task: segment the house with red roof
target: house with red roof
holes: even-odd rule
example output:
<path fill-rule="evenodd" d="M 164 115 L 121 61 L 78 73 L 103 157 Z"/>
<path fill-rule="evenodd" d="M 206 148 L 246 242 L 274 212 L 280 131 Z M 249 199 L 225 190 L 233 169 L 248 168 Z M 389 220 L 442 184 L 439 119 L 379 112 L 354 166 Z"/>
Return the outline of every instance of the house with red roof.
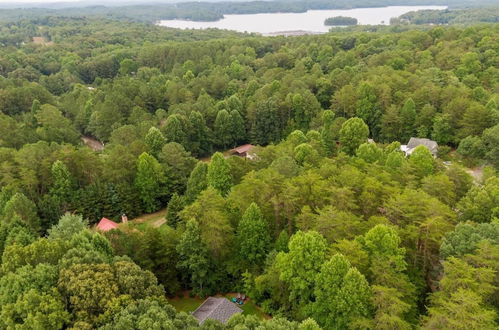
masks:
<path fill-rule="evenodd" d="M 105 232 L 109 231 L 113 229 L 117 229 L 118 228 L 118 224 L 115 222 L 106 218 L 102 218 L 98 224 L 97 223 L 96 229 Z"/>

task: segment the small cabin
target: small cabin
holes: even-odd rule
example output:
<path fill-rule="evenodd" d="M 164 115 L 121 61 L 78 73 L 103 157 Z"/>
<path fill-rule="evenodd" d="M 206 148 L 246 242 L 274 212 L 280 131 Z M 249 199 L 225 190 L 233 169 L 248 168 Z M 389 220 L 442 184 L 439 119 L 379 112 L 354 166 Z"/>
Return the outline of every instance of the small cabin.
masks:
<path fill-rule="evenodd" d="M 230 154 L 233 155 L 250 159 L 253 159 L 255 155 L 250 151 L 256 146 L 249 144 L 245 144 L 230 150 Z"/>
<path fill-rule="evenodd" d="M 106 232 L 118 228 L 118 223 L 115 222 L 106 218 L 102 218 L 98 224 L 97 223 L 96 229 L 102 231 L 102 232 Z"/>

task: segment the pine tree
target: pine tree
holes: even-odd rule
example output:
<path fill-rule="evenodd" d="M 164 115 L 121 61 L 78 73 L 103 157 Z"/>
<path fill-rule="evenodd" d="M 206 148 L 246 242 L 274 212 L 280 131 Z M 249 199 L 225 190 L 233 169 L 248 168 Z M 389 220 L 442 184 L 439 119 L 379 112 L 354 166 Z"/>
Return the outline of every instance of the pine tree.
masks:
<path fill-rule="evenodd" d="M 336 254 L 327 262 L 323 264 L 317 277 L 314 291 L 316 300 L 312 308 L 315 319 L 324 329 L 348 329 L 352 324 L 370 316 L 371 308 L 370 302 L 372 294 L 368 282 L 360 272 L 355 268 L 351 266 L 349 261 L 342 254 Z"/>
<path fill-rule="evenodd" d="M 267 224 L 257 204 L 252 203 L 246 210 L 237 228 L 237 240 L 239 244 L 239 254 L 242 262 L 249 268 L 258 268 L 263 262 L 267 254 L 270 243 L 270 237 Z"/>
<path fill-rule="evenodd" d="M 202 191 L 206 189 L 208 186 L 207 178 L 208 166 L 205 162 L 199 161 L 194 169 L 191 173 L 187 183 L 187 187 L 185 195 L 187 203 L 192 203 Z"/>
<path fill-rule="evenodd" d="M 246 134 L 244 121 L 240 114 L 238 110 L 234 110 L 230 112 L 230 130 L 231 134 L 232 144 L 234 146 L 243 142 L 246 140 Z"/>
<path fill-rule="evenodd" d="M 336 144 L 336 140 L 334 139 L 333 124 L 335 115 L 333 111 L 329 110 L 323 111 L 323 127 L 321 133 L 321 137 L 326 150 L 326 155 L 330 157 L 336 154 L 337 149 Z"/>
<path fill-rule="evenodd" d="M 180 220 L 179 212 L 185 207 L 185 198 L 182 196 L 180 196 L 176 193 L 174 193 L 168 203 L 167 210 L 166 218 L 167 222 L 168 225 L 174 228 L 176 228 Z"/>
<path fill-rule="evenodd" d="M 177 114 L 173 114 L 168 117 L 162 130 L 164 135 L 168 142 L 175 142 L 181 144 L 186 144 L 186 134 L 182 116 Z"/>
<path fill-rule="evenodd" d="M 214 132 L 216 144 L 221 148 L 226 148 L 232 145 L 233 140 L 231 132 L 232 133 L 230 117 L 229 113 L 224 109 L 218 112 L 215 122 L 214 127 Z"/>
<path fill-rule="evenodd" d="M 363 143 L 367 142 L 369 134 L 369 128 L 362 119 L 353 117 L 346 121 L 342 126 L 340 132 L 340 136 L 341 150 L 345 152 L 350 155 L 354 155 L 358 147 Z"/>
<path fill-rule="evenodd" d="M 229 192 L 231 188 L 232 184 L 232 179 L 229 165 L 228 164 L 222 153 L 218 152 L 214 154 L 208 167 L 207 176 L 208 185 L 216 189 L 221 195 L 225 197 Z"/>
<path fill-rule="evenodd" d="M 166 140 L 160 130 L 155 127 L 151 127 L 145 137 L 145 144 L 147 145 L 149 154 L 157 158 L 164 145 L 166 144 Z"/>
<path fill-rule="evenodd" d="M 74 193 L 74 179 L 65 164 L 58 160 L 52 164 L 51 172 L 54 182 L 50 190 L 50 194 L 57 199 L 61 207 L 62 211 L 68 211 L 69 207 L 72 202 Z"/>
<path fill-rule="evenodd" d="M 415 131 L 416 111 L 416 106 L 412 98 L 408 98 L 400 111 L 400 118 L 402 126 L 402 130 L 401 134 L 400 141 L 404 142 L 409 141 L 410 138 L 414 136 Z"/>
<path fill-rule="evenodd" d="M 187 222 L 185 231 L 182 235 L 179 243 L 177 246 L 177 251 L 179 255 L 179 262 L 177 266 L 179 269 L 187 273 L 192 287 L 195 292 L 201 293 L 203 292 L 203 288 L 207 281 L 210 265 L 207 248 L 201 240 L 201 232 L 197 222 L 193 219 Z"/>
<path fill-rule="evenodd" d="M 206 121 L 201 113 L 197 111 L 192 111 L 189 116 L 189 122 L 190 126 L 189 135 L 189 149 L 194 156 L 199 156 L 207 154 L 211 151 L 208 129 L 206 125 Z"/>
<path fill-rule="evenodd" d="M 161 186 L 165 180 L 161 166 L 157 160 L 149 154 L 144 152 L 139 157 L 137 163 L 137 172 L 135 180 L 135 185 L 140 194 L 146 212 L 153 212 L 157 210 L 158 206 L 158 199 L 161 195 Z"/>

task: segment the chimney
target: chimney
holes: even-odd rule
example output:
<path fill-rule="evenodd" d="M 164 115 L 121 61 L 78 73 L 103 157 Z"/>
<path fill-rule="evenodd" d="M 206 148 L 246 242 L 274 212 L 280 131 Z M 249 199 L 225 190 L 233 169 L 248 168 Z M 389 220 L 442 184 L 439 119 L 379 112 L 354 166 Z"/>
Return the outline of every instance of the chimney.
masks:
<path fill-rule="evenodd" d="M 124 212 L 121 217 L 122 223 L 126 223 L 128 222 L 128 218 L 126 214 Z"/>

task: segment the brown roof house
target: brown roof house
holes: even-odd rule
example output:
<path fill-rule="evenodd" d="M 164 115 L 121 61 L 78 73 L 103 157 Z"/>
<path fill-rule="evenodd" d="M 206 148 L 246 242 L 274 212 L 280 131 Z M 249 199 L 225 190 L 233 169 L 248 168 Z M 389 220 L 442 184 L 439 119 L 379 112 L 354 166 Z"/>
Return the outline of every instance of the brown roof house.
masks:
<path fill-rule="evenodd" d="M 191 314 L 198 320 L 199 324 L 203 324 L 205 320 L 210 319 L 217 320 L 224 324 L 235 314 L 243 312 L 240 308 L 231 302 L 227 299 L 222 297 L 209 297 Z"/>
<path fill-rule="evenodd" d="M 417 138 L 411 137 L 407 145 L 401 145 L 400 149 L 408 156 L 411 155 L 415 148 L 421 145 L 425 146 L 432 154 L 435 157 L 437 157 L 438 151 L 438 146 L 437 142 L 426 138 Z"/>
<path fill-rule="evenodd" d="M 249 144 L 245 144 L 230 150 L 230 154 L 232 155 L 236 155 L 238 156 L 247 158 L 252 160 L 253 159 L 255 158 L 255 154 L 250 151 L 256 146 Z"/>

